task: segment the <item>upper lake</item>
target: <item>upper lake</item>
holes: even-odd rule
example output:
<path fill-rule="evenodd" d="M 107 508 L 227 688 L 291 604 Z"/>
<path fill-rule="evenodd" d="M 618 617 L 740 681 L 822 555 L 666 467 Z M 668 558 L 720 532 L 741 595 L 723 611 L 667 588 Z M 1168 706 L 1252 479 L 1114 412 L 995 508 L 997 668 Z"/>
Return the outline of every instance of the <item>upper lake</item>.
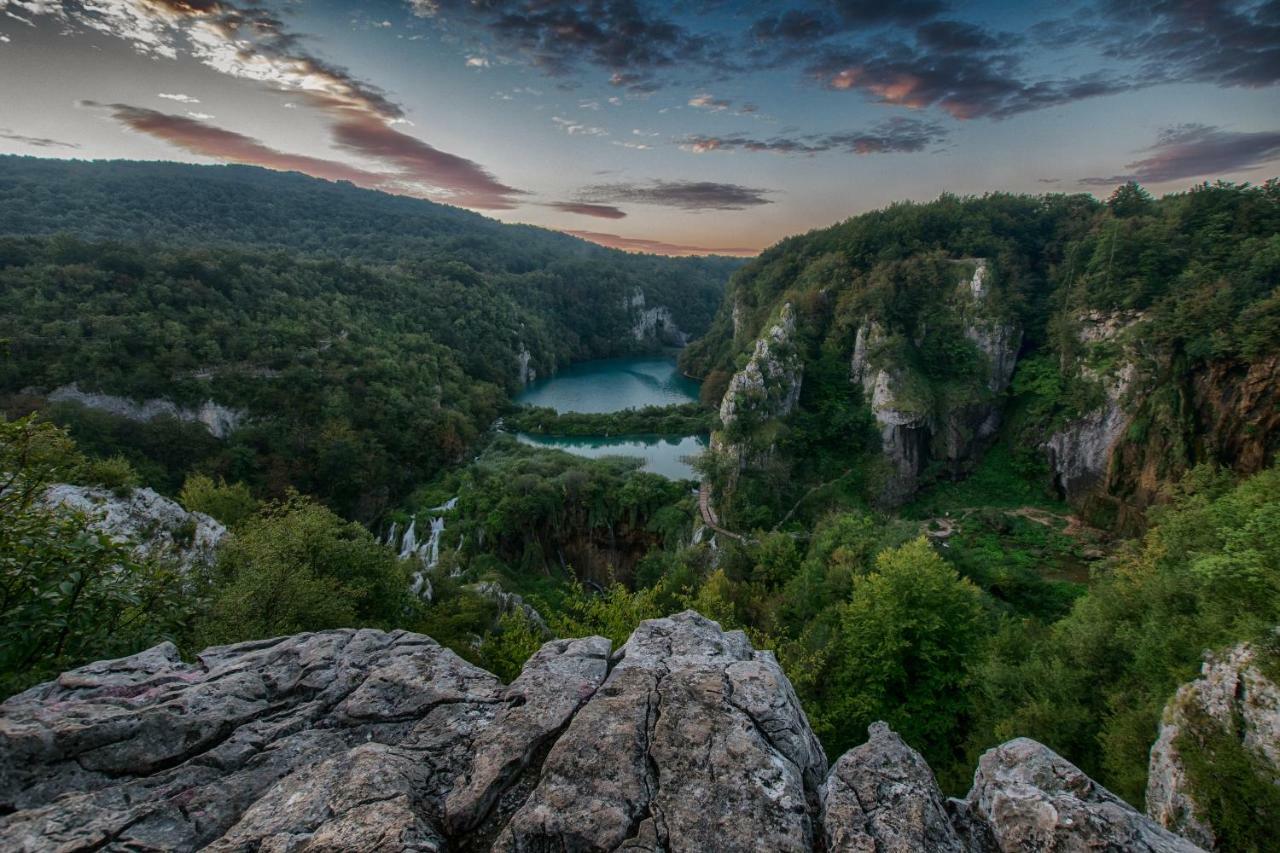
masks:
<path fill-rule="evenodd" d="M 674 405 L 698 401 L 699 383 L 680 375 L 673 359 L 648 357 L 593 360 L 572 365 L 554 376 L 531 384 L 515 401 L 523 405 L 552 408 L 559 412 L 608 413 L 631 408 Z M 607 455 L 637 457 L 644 461 L 643 469 L 675 479 L 696 479 L 696 474 L 683 458 L 698 453 L 708 445 L 706 435 L 661 438 L 650 436 L 536 436 L 519 433 L 517 439 L 527 444 L 558 449 L 595 458 Z"/>
<path fill-rule="evenodd" d="M 552 408 L 559 412 L 606 413 L 647 406 L 666 406 L 698 401 L 699 383 L 680 375 L 673 359 L 649 358 L 621 358 L 594 360 L 571 365 L 552 377 L 531 383 L 516 399 L 518 404 Z"/>

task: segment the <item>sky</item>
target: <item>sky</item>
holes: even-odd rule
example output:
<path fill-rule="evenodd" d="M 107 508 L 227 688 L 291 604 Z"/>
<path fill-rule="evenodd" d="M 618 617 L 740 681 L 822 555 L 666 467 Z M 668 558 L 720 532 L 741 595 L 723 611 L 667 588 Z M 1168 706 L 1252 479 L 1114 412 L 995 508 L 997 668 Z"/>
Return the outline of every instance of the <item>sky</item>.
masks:
<path fill-rule="evenodd" d="M 546 226 L 619 248 L 673 254 L 753 254 L 782 238 L 898 201 L 994 191 L 1108 194 L 1119 183 L 1135 179 L 1158 195 L 1209 180 L 1262 182 L 1280 171 L 1280 0 L 1074 0 L 966 3 L 943 0 L 667 0 L 368 0 L 0 0 L 0 153 L 87 159 L 112 158 L 254 164 L 457 205 L 506 221 Z"/>

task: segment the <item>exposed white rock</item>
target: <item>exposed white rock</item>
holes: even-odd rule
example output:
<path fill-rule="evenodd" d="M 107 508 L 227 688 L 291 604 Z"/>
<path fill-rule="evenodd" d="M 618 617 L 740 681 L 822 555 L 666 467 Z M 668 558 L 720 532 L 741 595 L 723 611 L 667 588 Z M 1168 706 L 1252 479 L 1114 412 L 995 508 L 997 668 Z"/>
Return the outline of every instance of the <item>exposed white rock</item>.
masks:
<path fill-rule="evenodd" d="M 750 412 L 766 418 L 781 418 L 790 414 L 798 402 L 803 374 L 803 362 L 793 350 L 791 342 L 795 332 L 795 314 L 790 302 L 782 306 L 779 318 L 755 344 L 753 353 L 746 365 L 731 378 L 720 406 L 721 421 L 727 427 L 744 414 Z"/>
<path fill-rule="evenodd" d="M 1215 846 L 1215 831 L 1198 813 L 1196 802 L 1177 743 L 1180 735 L 1194 732 L 1198 726 L 1215 725 L 1228 732 L 1270 767 L 1273 781 L 1280 786 L 1280 687 L 1264 675 L 1258 665 L 1258 651 L 1245 642 L 1220 655 L 1208 655 L 1202 667 L 1201 678 L 1181 686 L 1165 708 L 1158 738 L 1150 752 L 1146 806 L 1147 814 L 1163 826 L 1207 848 Z"/>
<path fill-rule="evenodd" d="M 1105 477 L 1109 468 L 1112 452 L 1130 421 L 1124 404 L 1136 379 L 1136 366 L 1127 351 L 1124 360 L 1111 372 L 1103 373 L 1082 362 L 1080 373 L 1101 386 L 1106 398 L 1100 407 L 1069 423 L 1049 437 L 1044 446 L 1056 484 L 1068 500 L 1076 500 L 1093 490 Z M 1123 346 L 1126 332 L 1145 318 L 1140 312 L 1113 312 L 1089 311 L 1079 317 L 1078 340 L 1087 348 L 1107 344 Z"/>
<path fill-rule="evenodd" d="M 1022 336 L 1020 327 L 988 317 L 986 304 L 989 296 L 988 263 L 984 258 L 963 262 L 968 272 L 956 286 L 956 298 L 966 319 L 964 334 L 984 355 L 989 370 L 985 394 L 940 414 L 925 410 L 908 394 L 909 375 L 900 365 L 877 363 L 877 350 L 886 338 L 881 324 L 867 317 L 857 330 L 850 367 L 851 381 L 860 384 L 880 428 L 882 453 L 890 468 L 879 498 L 883 504 L 895 505 L 909 498 L 915 491 L 922 473 L 933 457 L 948 462 L 954 470 L 975 459 L 1000 429 L 1002 407 L 999 397 L 1007 388 L 1013 375 Z M 916 344 L 922 344 L 928 328 L 921 326 Z"/>
<path fill-rule="evenodd" d="M 679 328 L 669 308 L 665 306 L 646 307 L 646 299 L 642 289 L 636 288 L 631 295 L 623 300 L 624 308 L 628 309 L 632 318 L 631 336 L 638 341 L 655 341 L 676 346 L 684 346 L 688 341 L 688 335 Z"/>
<path fill-rule="evenodd" d="M 75 383 L 54 389 L 48 396 L 50 402 L 72 402 L 86 407 L 103 411 L 134 421 L 145 422 L 164 416 L 172 417 L 182 421 L 200 423 L 216 438 L 225 439 L 240 426 L 247 416 L 246 412 L 226 407 L 210 400 L 195 408 L 181 407 L 168 400 L 154 399 L 137 402 L 120 396 L 81 391 Z"/>
<path fill-rule="evenodd" d="M 199 564 L 208 565 L 214 561 L 216 549 L 228 532 L 223 525 L 206 514 L 187 511 L 177 503 L 148 488 L 134 489 L 124 498 L 107 489 L 56 483 L 45 492 L 45 501 L 52 506 L 60 506 L 84 513 L 89 518 L 91 528 L 110 534 L 116 541 L 132 543 L 132 551 L 139 560 L 154 556 L 172 557 L 187 569 Z"/>

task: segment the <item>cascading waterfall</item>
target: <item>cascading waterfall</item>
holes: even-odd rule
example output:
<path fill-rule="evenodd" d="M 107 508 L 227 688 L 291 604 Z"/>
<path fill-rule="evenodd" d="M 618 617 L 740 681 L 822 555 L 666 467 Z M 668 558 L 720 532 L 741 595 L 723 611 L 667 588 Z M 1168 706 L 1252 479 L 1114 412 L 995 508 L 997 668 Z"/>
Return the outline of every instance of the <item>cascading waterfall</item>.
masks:
<path fill-rule="evenodd" d="M 427 573 L 434 569 L 439 562 L 441 538 L 445 530 L 445 518 L 443 513 L 452 510 L 456 507 L 458 500 L 456 496 L 438 506 L 430 508 L 428 512 L 442 514 L 428 518 L 429 532 L 428 539 L 420 544 L 417 539 L 415 513 L 399 542 L 399 559 L 417 558 L 421 570 L 414 573 L 411 585 L 411 591 L 428 601 L 432 599 L 433 589 Z M 397 525 L 393 522 L 389 529 L 385 543 L 391 547 L 396 547 Z"/>

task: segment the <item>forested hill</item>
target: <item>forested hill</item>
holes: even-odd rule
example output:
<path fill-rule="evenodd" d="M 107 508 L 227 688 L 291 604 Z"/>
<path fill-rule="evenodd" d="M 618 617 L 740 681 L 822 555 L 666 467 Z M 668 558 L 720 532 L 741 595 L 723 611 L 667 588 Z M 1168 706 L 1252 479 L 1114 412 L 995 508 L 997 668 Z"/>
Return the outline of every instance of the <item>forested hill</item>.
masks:
<path fill-rule="evenodd" d="M 627 254 L 554 231 L 525 225 L 509 225 L 459 208 L 318 179 L 246 166 L 202 166 L 157 162 L 111 161 L 87 162 L 0 155 L 0 234 L 71 235 L 87 240 L 208 248 L 224 246 L 277 250 L 351 262 L 395 266 L 408 273 L 472 282 L 478 275 L 521 304 L 558 322 L 546 353 L 534 350 L 535 365 L 609 354 L 625 346 L 630 322 L 621 300 L 640 288 L 648 306 L 666 305 L 682 330 L 695 337 L 704 333 L 719 304 L 724 281 L 743 261 L 726 257 L 674 258 Z"/>
<path fill-rule="evenodd" d="M 884 505 L 900 504 L 939 478 L 960 479 L 998 442 L 1022 472 L 1047 484 L 1102 526 L 1140 527 L 1145 509 L 1187 469 L 1206 461 L 1252 474 L 1270 463 L 1280 442 L 1280 185 L 1275 179 L 1259 186 L 1208 183 L 1155 200 L 1135 183 L 1122 186 L 1104 203 L 1088 195 L 944 197 L 926 204 L 902 203 L 780 242 L 736 274 L 710 333 L 683 352 L 684 369 L 707 378 L 703 395 L 712 401 L 729 388 L 723 412 L 735 412 L 721 443 L 736 450 L 746 469 L 733 485 L 742 503 L 765 501 L 777 518 L 814 482 L 844 469 L 859 474 L 862 493 Z M 772 363 L 742 366 L 768 335 Z M 770 387 L 750 387 L 763 370 Z"/>
<path fill-rule="evenodd" d="M 163 399 L 188 408 L 210 401 L 247 415 L 246 425 L 225 442 L 165 420 L 138 427 L 62 405 L 57 413 L 95 453 L 125 453 L 153 484 L 172 491 L 192 463 L 277 494 L 290 485 L 323 497 L 346 515 L 368 519 L 465 453 L 532 370 L 542 376 L 572 361 L 656 349 L 673 339 L 704 332 L 721 299 L 724 283 L 741 262 L 729 258 L 678 259 L 630 255 L 539 228 L 509 226 L 460 209 L 257 168 L 123 162 L 79 162 L 0 156 L 0 393 L 12 415 L 43 405 L 44 396 L 67 385 L 137 401 Z M 645 316 L 662 307 L 676 329 Z"/>

